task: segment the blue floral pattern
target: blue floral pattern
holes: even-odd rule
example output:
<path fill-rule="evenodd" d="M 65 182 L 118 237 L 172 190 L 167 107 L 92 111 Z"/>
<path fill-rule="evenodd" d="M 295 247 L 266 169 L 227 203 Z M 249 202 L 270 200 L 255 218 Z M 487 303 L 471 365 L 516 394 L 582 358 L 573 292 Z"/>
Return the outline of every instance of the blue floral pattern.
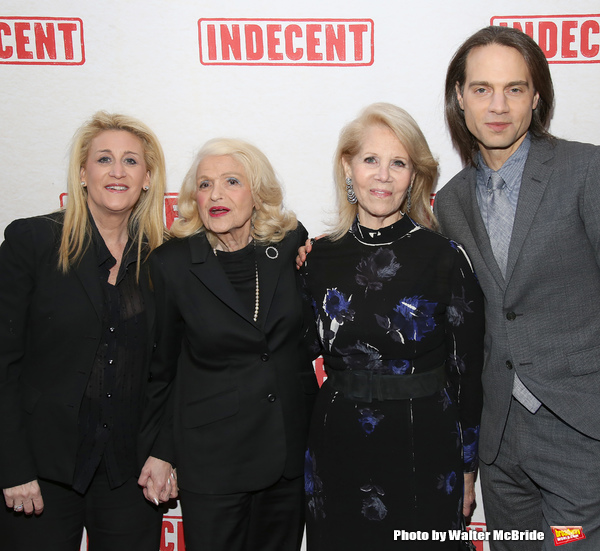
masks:
<path fill-rule="evenodd" d="M 355 278 L 358 285 L 365 287 L 365 296 L 369 289 L 377 291 L 382 289 L 384 283 L 391 280 L 399 270 L 400 266 L 393 251 L 389 249 L 379 248 L 376 252 L 369 256 L 361 259 L 356 268 L 357 272 Z"/>
<path fill-rule="evenodd" d="M 378 411 L 370 408 L 361 408 L 358 410 L 360 414 L 359 421 L 364 431 L 367 435 L 372 434 L 379 423 L 384 417 L 384 415 Z"/>
<path fill-rule="evenodd" d="M 317 473 L 315 456 L 308 449 L 305 453 L 305 469 L 304 473 L 305 489 L 309 513 L 315 518 L 325 518 L 323 491 L 323 485 L 321 480 Z"/>
<path fill-rule="evenodd" d="M 387 516 L 388 510 L 381 498 L 385 495 L 383 489 L 377 485 L 371 483 L 361 486 L 360 490 L 368 494 L 363 500 L 361 512 L 364 517 L 372 521 L 381 521 Z"/>

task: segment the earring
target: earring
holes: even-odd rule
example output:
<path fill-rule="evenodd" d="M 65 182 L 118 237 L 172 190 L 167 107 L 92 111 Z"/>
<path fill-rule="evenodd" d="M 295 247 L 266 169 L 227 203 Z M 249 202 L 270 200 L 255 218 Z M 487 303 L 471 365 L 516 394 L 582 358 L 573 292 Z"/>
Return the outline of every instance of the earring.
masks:
<path fill-rule="evenodd" d="M 345 181 L 346 185 L 347 199 L 350 204 L 356 204 L 357 202 L 357 198 L 354 191 L 352 183 L 352 179 L 348 176 Z"/>
<path fill-rule="evenodd" d="M 143 189 L 144 191 L 148 191 L 149 190 L 149 186 L 144 186 Z"/>
<path fill-rule="evenodd" d="M 405 206 L 405 214 L 409 214 L 411 207 L 411 195 L 413 184 L 411 183 L 407 191 L 407 194 Z"/>
<path fill-rule="evenodd" d="M 82 187 L 86 187 L 86 185 L 87 185 L 85 181 L 81 181 L 80 183 Z"/>

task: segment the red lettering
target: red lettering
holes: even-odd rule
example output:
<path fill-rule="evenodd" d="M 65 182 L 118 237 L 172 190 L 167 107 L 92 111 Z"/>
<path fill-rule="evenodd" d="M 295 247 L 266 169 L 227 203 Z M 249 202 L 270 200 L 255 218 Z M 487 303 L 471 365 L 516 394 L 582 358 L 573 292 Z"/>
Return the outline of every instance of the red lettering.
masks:
<path fill-rule="evenodd" d="M 34 28 L 36 51 L 37 59 L 45 59 L 44 49 L 48 55 L 49 59 L 56 59 L 57 55 L 56 53 L 55 30 L 53 23 L 46 23 L 46 29 L 45 33 L 42 24 L 38 22 L 39 23 L 34 23 Z"/>
<path fill-rule="evenodd" d="M 577 28 L 578 25 L 576 21 L 563 21 L 562 26 L 562 58 L 572 58 L 577 57 L 577 51 L 572 50 L 570 46 L 574 41 L 574 37 L 571 32 L 571 29 Z"/>
<path fill-rule="evenodd" d="M 322 26 L 318 24 L 307 24 L 306 29 L 307 37 L 306 35 L 307 43 L 307 59 L 310 61 L 318 61 L 322 60 L 322 54 L 317 52 L 316 53 L 316 48 L 320 43 L 320 39 L 315 36 L 315 32 L 316 33 L 321 31 Z"/>
<path fill-rule="evenodd" d="M 600 33 L 600 24 L 594 20 L 586 20 L 581 26 L 581 46 L 580 46 L 582 55 L 589 58 L 597 56 L 600 50 L 600 46 L 598 44 L 590 45 L 590 35 L 593 33 L 597 35 Z"/>
<path fill-rule="evenodd" d="M 221 35 L 222 60 L 230 60 L 230 50 L 235 60 L 241 60 L 241 53 L 240 30 L 239 25 L 232 26 L 232 34 L 230 34 L 227 25 L 223 24 L 220 27 Z"/>
<path fill-rule="evenodd" d="M 524 31 L 520 22 L 514 22 L 513 24 L 513 28 L 517 29 L 526 34 L 532 38 L 534 38 L 533 35 L 533 22 L 526 22 L 525 25 L 525 29 Z M 507 23 L 501 23 L 500 27 L 501 26 L 509 27 Z"/>
<path fill-rule="evenodd" d="M 556 55 L 558 47 L 558 42 L 557 38 L 558 32 L 557 26 L 554 22 L 548 21 L 546 22 L 542 21 L 539 25 L 539 39 L 538 43 L 547 58 L 552 58 Z"/>
<path fill-rule="evenodd" d="M 354 53 L 355 61 L 362 61 L 363 57 L 363 39 L 362 34 L 368 31 L 367 25 L 362 24 L 360 25 L 349 25 L 349 31 L 354 34 Z"/>
<path fill-rule="evenodd" d="M 163 519 L 161 535 L 160 551 L 175 551 L 175 547 L 173 543 L 169 543 L 167 546 L 166 539 L 166 535 L 167 533 L 171 534 L 175 532 L 173 525 L 173 523 L 166 519 Z"/>
<path fill-rule="evenodd" d="M 303 48 L 294 48 L 294 36 L 301 38 L 302 36 L 302 30 L 300 26 L 294 24 L 286 27 L 285 32 L 285 46 L 286 56 L 291 60 L 296 61 L 301 59 L 303 54 Z"/>
<path fill-rule="evenodd" d="M 33 59 L 33 52 L 26 50 L 25 47 L 30 42 L 29 37 L 25 36 L 24 31 L 30 30 L 30 23 L 16 22 L 15 25 L 15 35 L 17 51 L 17 55 L 18 59 Z"/>
<path fill-rule="evenodd" d="M 77 30 L 77 25 L 73 23 L 59 23 L 57 26 L 58 30 L 63 34 L 63 39 L 65 51 L 65 60 L 74 60 L 73 38 L 72 33 Z"/>
<path fill-rule="evenodd" d="M 337 27 L 337 36 L 336 36 L 333 25 L 329 24 L 326 27 L 326 58 L 329 62 L 334 60 L 334 47 L 339 61 L 345 61 L 346 57 L 345 34 L 345 29 L 344 25 L 338 24 Z"/>
<path fill-rule="evenodd" d="M 209 60 L 216 60 L 217 58 L 216 34 L 215 25 L 208 25 L 207 28 L 208 55 Z"/>
<path fill-rule="evenodd" d="M 246 52 L 246 56 L 247 60 L 259 60 L 263 58 L 264 52 L 262 29 L 259 25 L 246 25 L 245 30 Z"/>
<path fill-rule="evenodd" d="M 276 51 L 276 47 L 280 45 L 280 38 L 274 36 L 276 32 L 281 32 L 281 25 L 267 25 L 267 34 L 268 56 L 268 60 L 283 60 L 283 54 Z"/>
<path fill-rule="evenodd" d="M 0 58 L 5 59 L 10 58 L 13 54 L 13 48 L 10 46 L 4 47 L 2 43 L 2 35 L 9 36 L 11 35 L 11 29 L 9 25 L 3 22 L 0 22 Z"/>
<path fill-rule="evenodd" d="M 168 230 L 170 229 L 173 223 L 178 217 L 178 211 L 177 202 L 178 198 L 177 195 L 173 196 L 166 195 L 164 199 L 165 213 L 165 222 Z"/>

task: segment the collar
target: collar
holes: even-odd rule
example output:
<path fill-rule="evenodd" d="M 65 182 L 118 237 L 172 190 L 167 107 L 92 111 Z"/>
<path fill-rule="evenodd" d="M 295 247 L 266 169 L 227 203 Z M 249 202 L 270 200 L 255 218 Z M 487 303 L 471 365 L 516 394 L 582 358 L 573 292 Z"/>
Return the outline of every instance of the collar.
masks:
<path fill-rule="evenodd" d="M 531 138 L 528 131 L 525 138 L 519 147 L 507 160 L 497 172 L 503 179 L 509 192 L 514 191 L 515 187 L 520 184 L 521 179 L 528 156 L 531 144 Z M 477 153 L 477 184 L 483 186 L 487 189 L 492 172 L 494 172 L 485 162 L 480 152 Z"/>

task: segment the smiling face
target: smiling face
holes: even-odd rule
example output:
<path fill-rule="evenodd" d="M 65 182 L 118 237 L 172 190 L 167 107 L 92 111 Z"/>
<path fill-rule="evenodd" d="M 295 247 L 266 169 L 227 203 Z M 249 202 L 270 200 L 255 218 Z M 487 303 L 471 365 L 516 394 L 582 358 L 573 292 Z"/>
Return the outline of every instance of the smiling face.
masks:
<path fill-rule="evenodd" d="M 255 204 L 253 199 L 249 182 L 242 164 L 228 154 L 221 156 L 208 156 L 201 161 L 196 172 L 197 180 L 197 188 L 196 199 L 201 220 L 205 228 L 216 236 L 222 244 L 224 250 L 237 250 L 247 245 L 249 241 L 251 229 L 251 218 Z"/>
<path fill-rule="evenodd" d="M 346 177 L 352 178 L 355 193 L 358 200 L 358 213 L 361 224 L 373 229 L 378 229 L 389 225 L 399 220 L 402 216 L 400 209 L 407 191 L 413 179 L 413 166 L 406 150 L 402 144 L 390 129 L 382 125 L 374 125 L 366 128 L 364 134 L 361 146 L 357 154 L 349 161 L 343 160 Z"/>
<path fill-rule="evenodd" d="M 149 185 L 150 175 L 146 168 L 143 145 L 140 139 L 129 132 L 120 130 L 106 130 L 97 135 L 91 142 L 86 162 L 80 172 L 81 181 L 85 183 L 87 190 L 87 204 L 95 220 L 108 216 L 122 216 L 128 218 L 137 202 L 144 187 Z"/>
<path fill-rule="evenodd" d="M 523 141 L 531 123 L 533 111 L 537 106 L 539 95 L 534 89 L 530 73 L 523 57 L 516 49 L 496 44 L 474 48 L 467 57 L 465 85 L 462 93 L 457 83 L 457 95 L 460 106 L 464 113 L 466 125 L 478 142 L 481 153 L 489 167 L 495 170 L 499 169 Z"/>

